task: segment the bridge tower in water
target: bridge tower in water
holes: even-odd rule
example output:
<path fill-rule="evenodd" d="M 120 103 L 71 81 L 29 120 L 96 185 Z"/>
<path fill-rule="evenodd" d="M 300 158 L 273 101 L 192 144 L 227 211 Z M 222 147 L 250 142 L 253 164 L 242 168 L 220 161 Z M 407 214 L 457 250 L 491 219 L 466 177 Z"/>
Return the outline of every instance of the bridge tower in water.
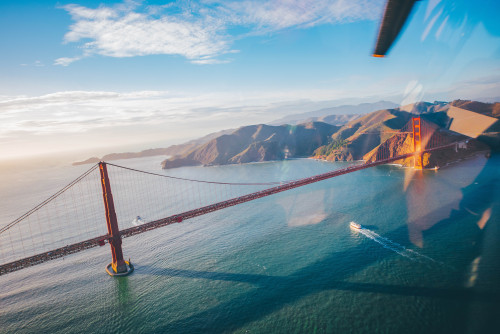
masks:
<path fill-rule="evenodd" d="M 116 275 L 120 276 L 129 274 L 133 269 L 130 264 L 125 261 L 123 257 L 123 252 L 121 246 L 122 242 L 117 220 L 111 188 L 107 170 L 106 162 L 100 162 L 99 165 L 101 179 L 102 191 L 104 203 L 108 233 L 110 237 L 109 242 L 111 248 L 112 258 L 112 262 L 107 266 L 106 271 L 112 276 Z"/>

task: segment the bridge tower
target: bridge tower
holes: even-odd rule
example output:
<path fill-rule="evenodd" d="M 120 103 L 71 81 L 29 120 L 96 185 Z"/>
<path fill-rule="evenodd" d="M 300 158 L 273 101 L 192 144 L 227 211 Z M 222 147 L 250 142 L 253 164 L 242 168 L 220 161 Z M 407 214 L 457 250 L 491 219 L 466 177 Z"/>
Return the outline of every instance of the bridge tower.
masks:
<path fill-rule="evenodd" d="M 113 271 L 112 273 L 107 267 L 108 274 L 113 275 L 125 275 L 129 273 L 129 269 L 126 262 L 123 257 L 122 247 L 121 246 L 122 242 L 119 230 L 110 183 L 108 177 L 107 166 L 105 162 L 100 162 L 99 165 L 103 197 L 104 202 L 107 226 L 108 233 L 110 236 L 109 243 L 111 247 L 112 261 L 110 265 Z"/>
<path fill-rule="evenodd" d="M 415 117 L 413 118 L 412 119 L 413 131 L 414 147 L 414 151 L 416 154 L 414 158 L 414 168 L 418 169 L 422 169 L 423 168 L 422 149 L 421 143 L 422 139 L 421 130 L 422 123 L 420 117 Z"/>

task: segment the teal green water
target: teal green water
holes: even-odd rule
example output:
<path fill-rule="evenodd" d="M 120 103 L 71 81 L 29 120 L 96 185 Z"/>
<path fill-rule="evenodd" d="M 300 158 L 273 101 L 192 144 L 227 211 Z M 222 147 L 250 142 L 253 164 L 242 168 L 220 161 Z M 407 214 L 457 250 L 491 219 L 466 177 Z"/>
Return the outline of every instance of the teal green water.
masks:
<path fill-rule="evenodd" d="M 123 243 L 125 256 L 131 258 L 136 270 L 130 277 L 110 278 L 103 270 L 110 258 L 108 246 L 94 249 L 0 277 L 0 332 L 33 333 L 226 333 L 458 333 L 495 332 L 500 312 L 500 236 L 499 206 L 500 156 L 480 157 L 437 171 L 414 172 L 394 166 L 382 166 L 346 175 L 244 204 L 126 239 Z M 233 181 L 294 179 L 340 167 L 336 164 L 303 159 L 270 163 L 202 168 L 184 168 L 172 171 L 176 175 L 207 179 L 224 177 Z M 124 161 L 119 164 L 146 169 L 157 168 L 158 158 Z M 349 228 L 351 220 L 366 227 L 360 231 Z M 46 181 L 32 180 L 35 189 Z"/>

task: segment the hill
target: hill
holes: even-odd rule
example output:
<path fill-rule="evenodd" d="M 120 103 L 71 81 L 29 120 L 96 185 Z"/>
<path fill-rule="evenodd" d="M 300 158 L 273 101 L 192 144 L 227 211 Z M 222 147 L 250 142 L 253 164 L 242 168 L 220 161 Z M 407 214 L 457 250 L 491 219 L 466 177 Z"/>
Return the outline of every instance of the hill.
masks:
<path fill-rule="evenodd" d="M 392 102 L 386 101 L 380 101 L 373 103 L 364 103 L 356 105 L 343 105 L 329 108 L 325 108 L 314 111 L 291 115 L 284 118 L 270 123 L 270 125 L 281 125 L 285 124 L 296 125 L 302 123 L 324 122 L 332 125 L 341 126 L 362 116 L 362 114 L 383 108 L 398 106 Z M 164 155 L 167 156 L 182 156 L 197 148 L 201 145 L 208 142 L 213 139 L 225 134 L 231 134 L 235 129 L 227 129 L 196 139 L 187 142 L 182 144 L 174 145 L 164 148 L 158 148 L 145 150 L 138 152 L 131 152 L 113 153 L 107 154 L 102 157 L 92 157 L 83 161 L 75 162 L 72 165 L 79 165 L 99 162 L 100 161 L 107 161 Z"/>
<path fill-rule="evenodd" d="M 192 140 L 185 143 L 176 145 L 172 145 L 166 148 L 149 149 L 137 152 L 111 153 L 103 156 L 102 158 L 92 157 L 83 161 L 78 162 L 74 162 L 73 165 L 79 165 L 92 163 L 96 163 L 100 161 L 110 161 L 115 160 L 136 158 L 152 156 L 156 156 L 165 155 L 165 156 L 180 155 L 185 153 L 200 145 L 204 144 L 212 139 L 220 136 L 234 131 L 234 129 L 228 129 L 209 134 L 203 137 Z"/>
<path fill-rule="evenodd" d="M 403 127 L 409 121 L 412 116 L 409 112 L 392 109 L 385 109 L 370 113 L 341 127 L 332 137 L 330 143 L 317 149 L 314 153 L 314 157 L 332 161 L 348 161 L 361 160 L 365 154 L 373 149 L 392 136 L 393 133 Z"/>
<path fill-rule="evenodd" d="M 371 159 L 370 153 L 392 136 L 392 133 L 403 127 L 414 115 L 419 115 L 439 128 L 447 131 L 443 132 L 443 136 L 461 135 L 463 139 L 477 137 L 477 141 L 470 141 L 468 153 L 472 150 L 486 149 L 487 147 L 478 143 L 482 142 L 494 148 L 498 146 L 498 131 L 499 123 L 493 115 L 500 109 L 500 103 L 491 104 L 472 101 L 464 101 L 458 100 L 450 103 L 436 101 L 435 103 L 421 102 L 403 106 L 398 108 L 381 110 L 368 114 L 341 127 L 337 133 L 333 134 L 330 142 L 326 145 L 318 148 L 314 153 L 314 157 L 331 161 L 341 160 L 346 161 Z M 404 139 L 394 139 L 390 144 L 393 151 L 399 153 L 403 152 L 408 153 Z M 470 108 L 466 110 L 456 107 L 457 105 Z M 478 109 L 481 113 L 474 111 Z"/>
<path fill-rule="evenodd" d="M 302 113 L 293 114 L 274 121 L 268 124 L 274 125 L 293 124 L 291 125 L 315 121 L 321 121 L 335 125 L 342 125 L 354 119 L 359 117 L 360 115 L 382 109 L 396 108 L 398 105 L 389 101 L 379 101 L 374 103 L 364 103 L 356 105 L 343 105 L 329 108 L 325 108 L 313 111 Z M 345 123 L 340 122 L 345 121 Z"/>
<path fill-rule="evenodd" d="M 483 114 L 489 116 L 499 118 L 500 116 L 500 103 L 484 103 L 475 101 L 467 100 L 455 100 L 450 103 L 450 105 L 456 107 L 467 110 Z"/>
<path fill-rule="evenodd" d="M 344 114 L 340 115 L 336 114 L 334 115 L 327 115 L 316 117 L 310 117 L 302 120 L 298 120 L 287 123 L 293 125 L 304 123 L 317 122 L 322 122 L 338 126 L 342 126 L 350 122 L 363 116 L 365 114 Z"/>
<path fill-rule="evenodd" d="M 471 154 L 475 151 L 488 148 L 483 143 L 500 152 L 500 124 L 499 119 L 500 103 L 483 103 L 475 101 L 457 100 L 449 103 L 437 101 L 433 102 L 419 102 L 395 108 L 388 108 L 375 111 L 365 115 L 328 115 L 310 118 L 316 120 L 320 119 L 327 122 L 312 121 L 296 125 L 285 125 L 275 126 L 262 124 L 242 127 L 236 130 L 224 130 L 186 143 L 165 148 L 153 149 L 137 152 L 108 154 L 101 158 L 93 158 L 74 164 L 93 163 L 102 160 L 111 160 L 160 155 L 172 156 L 162 162 L 162 168 L 172 168 L 197 165 L 220 165 L 285 159 L 289 157 L 310 157 L 334 161 L 370 160 L 379 145 L 389 139 L 388 145 L 396 152 L 406 152 L 408 143 L 391 137 L 413 117 L 419 115 L 436 126 L 446 136 L 459 136 L 476 139 L 468 142 L 468 149 L 459 153 L 463 155 Z M 453 155 L 457 156 L 458 152 L 446 154 L 436 153 L 426 158 L 430 166 L 442 164 Z M 338 122 L 342 127 L 327 123 Z"/>
<path fill-rule="evenodd" d="M 162 162 L 162 167 L 166 169 L 184 166 L 205 165 L 220 165 L 285 159 L 289 157 L 301 157 L 310 156 L 316 148 L 327 143 L 332 134 L 337 131 L 339 127 L 320 122 L 312 122 L 307 124 L 272 126 L 262 124 L 242 127 L 230 134 L 226 134 L 213 139 L 187 153 L 175 156 Z"/>
<path fill-rule="evenodd" d="M 439 136 L 444 143 L 457 143 L 456 145 L 431 152 L 427 152 L 422 155 L 422 159 L 407 158 L 394 162 L 407 167 L 429 168 L 442 167 L 454 162 L 468 157 L 480 151 L 485 151 L 489 149 L 488 145 L 478 140 L 473 139 L 464 135 L 445 129 L 441 128 L 435 124 L 429 123 L 431 130 L 428 130 L 428 138 L 423 138 L 423 141 L 432 141 L 432 136 Z M 382 151 L 387 158 L 414 152 L 413 145 L 413 137 L 408 133 L 391 137 L 385 142 L 363 156 L 363 161 L 370 162 L 376 161 L 377 154 Z"/>

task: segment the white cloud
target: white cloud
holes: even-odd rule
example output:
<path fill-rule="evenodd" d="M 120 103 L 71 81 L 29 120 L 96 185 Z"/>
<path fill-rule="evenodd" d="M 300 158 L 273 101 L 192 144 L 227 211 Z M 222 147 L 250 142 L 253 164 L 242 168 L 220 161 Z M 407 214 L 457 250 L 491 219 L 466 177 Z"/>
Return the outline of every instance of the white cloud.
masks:
<path fill-rule="evenodd" d="M 321 24 L 340 23 L 379 18 L 383 7 L 383 0 L 339 0 L 335 1 L 319 0 L 288 0 L 270 1 L 252 0 L 250 1 L 215 1 L 187 2 L 181 1 L 162 6 L 142 6 L 129 2 L 111 7 L 102 6 L 93 9 L 73 4 L 62 7 L 71 15 L 74 21 L 64 38 L 65 43 L 82 43 L 83 55 L 74 58 L 63 57 L 56 59 L 55 65 L 67 66 L 73 62 L 87 56 L 94 54 L 111 57 L 130 57 L 150 55 L 179 55 L 196 64 L 212 64 L 228 62 L 219 58 L 225 54 L 238 52 L 229 47 L 234 39 L 243 37 L 247 34 L 266 34 L 289 28 L 305 28 Z M 234 34 L 234 27 L 244 28 L 245 33 Z"/>
<path fill-rule="evenodd" d="M 137 133 L 148 133 L 151 127 L 158 127 L 162 125 L 167 128 L 181 126 L 190 127 L 194 138 L 209 122 L 216 129 L 229 128 L 246 124 L 260 123 L 273 120 L 282 114 L 290 112 L 290 95 L 298 100 L 308 97 L 331 98 L 335 95 L 340 97 L 344 92 L 318 91 L 251 93 L 237 95 L 230 93 L 188 94 L 160 91 L 137 91 L 125 93 L 90 91 L 68 91 L 32 97 L 20 96 L 9 97 L 5 96 L 0 97 L 0 138 L 29 137 L 35 135 L 52 135 L 59 136 L 66 133 L 83 133 L 105 128 L 108 134 L 119 132 L 122 127 L 133 127 Z"/>
<path fill-rule="evenodd" d="M 54 65 L 67 66 L 71 64 L 73 62 L 81 59 L 81 57 L 62 57 L 60 58 L 59 58 L 54 61 Z"/>
<path fill-rule="evenodd" d="M 83 45 L 84 51 L 84 56 L 95 54 L 112 57 L 128 57 L 163 54 L 168 55 L 179 55 L 193 61 L 208 60 L 230 51 L 225 35 L 219 21 L 209 17 L 198 19 L 187 19 L 183 16 L 167 15 L 159 17 L 133 11 L 114 8 L 100 7 L 96 10 L 74 5 L 69 5 L 64 7 L 71 15 L 75 22 L 65 36 L 65 42 L 78 42 L 84 40 L 91 40 Z M 66 65 L 79 58 L 59 58 L 56 64 L 61 65 Z"/>
<path fill-rule="evenodd" d="M 349 1 L 343 0 L 334 1 L 324 0 L 289 0 L 267 1 L 252 0 L 240 2 L 238 1 L 232 2 L 227 5 L 230 9 L 234 11 L 234 15 L 242 22 L 255 25 L 257 26 L 256 32 L 260 32 L 260 30 L 270 31 L 274 31 L 292 27 L 299 27 L 304 28 L 321 24 L 334 23 L 341 23 L 362 20 L 370 20 L 379 18 L 383 7 L 381 0 L 370 1 L 366 0 Z"/>
<path fill-rule="evenodd" d="M 46 65 L 42 62 L 43 61 L 37 60 L 32 63 L 33 64 L 22 63 L 19 65 L 24 67 L 29 66 L 39 67 L 43 67 Z"/>
<path fill-rule="evenodd" d="M 197 60 L 192 60 L 191 63 L 196 64 L 202 65 L 209 64 L 224 64 L 229 62 L 229 60 L 208 59 L 207 59 L 201 59 Z"/>
<path fill-rule="evenodd" d="M 0 114 L 7 112 L 21 112 L 29 108 L 39 108 L 45 106 L 51 106 L 63 104 L 75 104 L 83 102 L 95 101 L 105 99 L 115 98 L 119 96 L 119 94 L 114 92 L 100 92 L 78 91 L 69 91 L 67 92 L 58 92 L 35 97 L 18 96 L 16 97 L 2 97 L 0 101 Z"/>

